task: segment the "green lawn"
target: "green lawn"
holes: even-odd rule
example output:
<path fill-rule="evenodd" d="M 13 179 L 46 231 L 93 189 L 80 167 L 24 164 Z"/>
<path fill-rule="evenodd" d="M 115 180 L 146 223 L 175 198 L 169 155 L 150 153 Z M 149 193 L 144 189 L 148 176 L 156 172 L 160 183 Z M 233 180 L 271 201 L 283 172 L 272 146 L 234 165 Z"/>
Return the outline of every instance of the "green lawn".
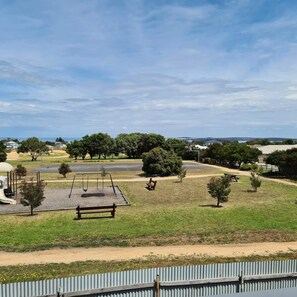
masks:
<path fill-rule="evenodd" d="M 69 277 L 73 276 L 123 271 L 149 268 L 194 265 L 201 265 L 217 263 L 240 262 L 264 261 L 281 260 L 296 259 L 297 253 L 295 252 L 266 256 L 257 256 L 229 258 L 217 257 L 211 258 L 192 256 L 186 256 L 176 257 L 172 256 L 166 257 L 161 257 L 153 256 L 143 259 L 135 259 L 127 261 L 94 261 L 76 262 L 68 264 L 44 264 L 32 265 L 2 266 L 0 272 L 0 283 L 6 283 L 30 281 L 34 281 L 48 279 Z"/>
<path fill-rule="evenodd" d="M 232 190 L 229 201 L 221 208 L 214 207 L 216 201 L 208 195 L 206 185 L 209 178 L 186 179 L 181 183 L 171 180 L 164 180 L 158 182 L 156 191 L 146 191 L 143 182 L 127 182 L 118 183 L 130 202 L 132 206 L 118 207 L 115 219 L 74 220 L 75 215 L 74 211 L 44 212 L 32 217 L 23 214 L 1 215 L 0 250 L 13 251 L 35 250 L 56 247 L 84 246 L 82 247 L 115 245 L 122 246 L 178 244 L 240 242 L 248 242 L 270 240 L 297 240 L 296 187 L 265 181 L 257 193 L 249 192 L 250 187 L 248 177 L 241 177 L 239 183 L 232 183 Z"/>

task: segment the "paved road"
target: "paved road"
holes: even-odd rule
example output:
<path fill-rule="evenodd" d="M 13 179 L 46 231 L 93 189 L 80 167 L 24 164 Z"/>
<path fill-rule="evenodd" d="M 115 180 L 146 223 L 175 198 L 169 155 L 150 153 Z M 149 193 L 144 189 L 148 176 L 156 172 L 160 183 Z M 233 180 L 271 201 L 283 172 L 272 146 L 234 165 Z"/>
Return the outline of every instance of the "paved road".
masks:
<path fill-rule="evenodd" d="M 70 167 L 73 173 L 74 172 L 100 172 L 102 167 L 104 167 L 106 171 L 110 172 L 121 171 L 142 171 L 142 163 L 140 162 L 138 163 L 130 163 L 104 164 L 100 163 L 84 164 L 71 164 Z M 198 170 L 204 170 L 209 167 L 205 165 L 191 162 L 184 162 L 183 164 L 183 168 L 200 171 Z M 59 165 L 51 165 L 47 166 L 36 169 L 36 171 L 40 171 L 42 173 L 54 173 L 58 172 L 58 169 Z"/>

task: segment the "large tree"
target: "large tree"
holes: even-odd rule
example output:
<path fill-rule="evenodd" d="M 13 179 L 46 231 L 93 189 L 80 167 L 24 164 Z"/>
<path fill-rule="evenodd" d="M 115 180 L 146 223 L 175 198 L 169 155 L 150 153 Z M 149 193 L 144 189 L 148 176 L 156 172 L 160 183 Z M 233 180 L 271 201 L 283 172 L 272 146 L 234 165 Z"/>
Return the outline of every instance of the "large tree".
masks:
<path fill-rule="evenodd" d="M 181 157 L 183 157 L 185 153 L 187 145 L 187 143 L 183 140 L 176 138 L 168 138 L 167 140 L 166 138 L 165 146 L 166 150 L 172 150 L 178 155 Z"/>
<path fill-rule="evenodd" d="M 94 156 L 98 155 L 99 160 L 103 155 L 105 157 L 111 153 L 114 145 L 113 140 L 108 134 L 100 133 L 95 133 L 97 134 L 88 135 L 84 136 L 82 141 L 84 149 L 87 151 L 90 156 L 92 160 Z"/>
<path fill-rule="evenodd" d="M 228 143 L 224 145 L 222 144 L 214 144 L 209 147 L 206 152 L 206 157 L 210 158 L 219 164 L 226 165 L 233 167 L 242 163 L 254 163 L 258 161 L 258 156 L 261 155 L 261 151 L 259 149 L 251 147 L 249 145 L 241 143 L 231 142 L 233 143 Z"/>
<path fill-rule="evenodd" d="M 150 134 L 142 134 L 139 141 L 138 150 L 138 152 L 137 153 L 140 158 L 143 153 L 148 152 L 154 148 L 159 147 L 164 148 L 165 146 L 165 139 L 163 135 L 152 133 L 148 133 Z"/>
<path fill-rule="evenodd" d="M 36 137 L 31 137 L 26 140 L 22 141 L 20 145 L 17 150 L 19 154 L 20 153 L 29 153 L 32 159 L 32 161 L 36 161 L 38 157 L 41 153 L 48 152 L 48 148 L 45 143 L 41 141 Z"/>
<path fill-rule="evenodd" d="M 5 151 L 6 147 L 2 141 L 0 141 L 0 162 L 5 162 L 7 158 L 7 155 Z"/>
<path fill-rule="evenodd" d="M 267 160 L 266 158 L 266 163 L 269 164 L 273 165 L 278 166 L 280 174 L 284 174 L 289 176 L 293 176 L 297 175 L 297 149 L 295 148 L 294 148 L 286 151 L 276 151 L 268 155 Z"/>
<path fill-rule="evenodd" d="M 130 158 L 136 158 L 138 150 L 139 143 L 140 141 L 141 133 L 129 133 L 131 134 L 122 133 L 117 136 L 115 140 L 118 151 L 127 155 L 129 159 Z"/>
<path fill-rule="evenodd" d="M 80 157 L 84 160 L 87 153 L 86 149 L 84 148 L 83 141 L 81 140 L 75 140 L 72 142 L 67 144 L 66 148 L 66 152 L 68 153 L 70 157 L 75 159 L 76 161 L 78 157 Z"/>
<path fill-rule="evenodd" d="M 159 147 L 158 147 L 151 150 L 147 153 L 143 153 L 143 165 L 142 170 L 148 175 L 157 175 L 164 176 L 177 175 L 180 171 L 182 167 L 182 159 L 178 156 L 172 151 L 167 151 Z"/>

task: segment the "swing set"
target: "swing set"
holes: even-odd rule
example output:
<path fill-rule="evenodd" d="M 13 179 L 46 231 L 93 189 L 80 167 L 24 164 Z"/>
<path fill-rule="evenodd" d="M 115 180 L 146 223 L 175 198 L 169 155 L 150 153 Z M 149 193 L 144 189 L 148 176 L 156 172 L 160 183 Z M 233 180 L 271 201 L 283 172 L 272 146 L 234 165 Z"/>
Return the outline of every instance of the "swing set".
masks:
<path fill-rule="evenodd" d="M 89 176 L 91 175 L 95 175 L 96 179 L 96 187 L 98 191 L 99 189 L 99 178 L 101 181 L 102 191 L 104 190 L 105 176 L 109 176 L 109 177 L 112 187 L 114 195 L 117 196 L 115 188 L 112 177 L 110 173 L 104 173 L 104 175 L 103 175 L 100 173 L 78 173 L 74 175 L 73 179 L 72 184 L 69 195 L 69 198 L 71 198 L 72 193 L 75 181 L 76 181 L 77 177 L 77 176 L 81 176 L 81 178 L 82 188 L 84 192 L 87 192 L 89 188 Z"/>

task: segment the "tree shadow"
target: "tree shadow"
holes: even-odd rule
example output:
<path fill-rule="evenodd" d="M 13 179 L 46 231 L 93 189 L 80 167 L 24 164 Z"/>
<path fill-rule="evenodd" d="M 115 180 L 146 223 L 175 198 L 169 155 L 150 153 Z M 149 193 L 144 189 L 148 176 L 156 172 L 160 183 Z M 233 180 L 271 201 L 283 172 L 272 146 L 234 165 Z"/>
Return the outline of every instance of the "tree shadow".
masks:
<path fill-rule="evenodd" d="M 21 217 L 31 217 L 38 216 L 38 215 L 37 211 L 36 213 L 34 212 L 32 216 L 30 213 L 26 213 L 16 214 L 16 216 Z"/>
<path fill-rule="evenodd" d="M 224 206 L 220 205 L 217 207 L 217 205 L 213 204 L 208 204 L 206 205 L 199 205 L 199 207 L 201 207 L 208 208 L 206 207 L 211 208 L 221 208 Z"/>

